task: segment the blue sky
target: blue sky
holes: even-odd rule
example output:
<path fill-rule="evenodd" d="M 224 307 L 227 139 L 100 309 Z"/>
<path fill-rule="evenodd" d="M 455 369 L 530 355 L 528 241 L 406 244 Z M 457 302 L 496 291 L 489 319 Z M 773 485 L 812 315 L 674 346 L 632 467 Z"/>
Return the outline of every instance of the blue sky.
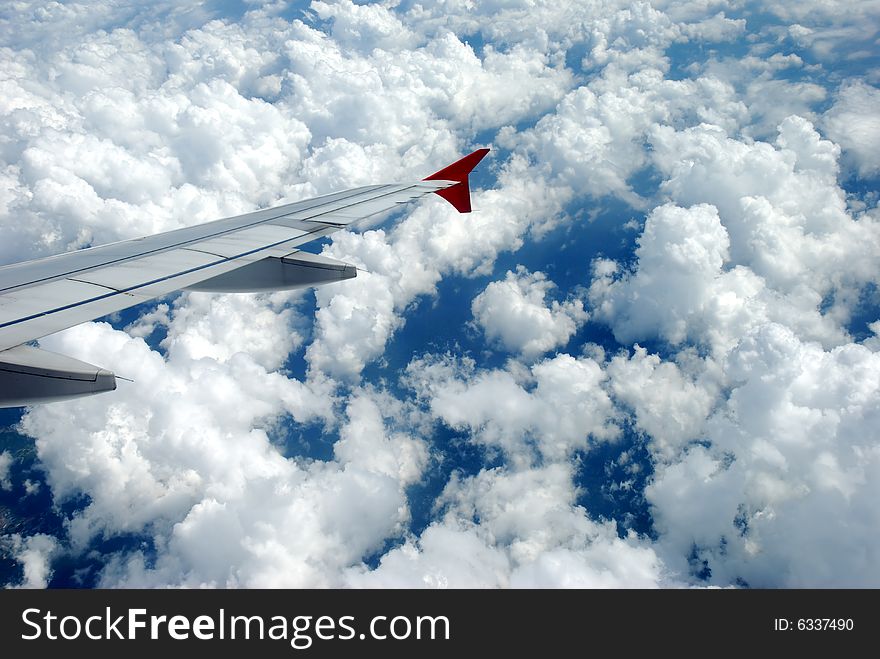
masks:
<path fill-rule="evenodd" d="M 207 3 L 194 10 L 160 3 L 21 5 L 3 11 L 0 201 L 2 263 L 165 230 L 356 185 L 421 177 L 481 145 L 493 150 L 472 177 L 475 213 L 463 217 L 435 198 L 312 247 L 364 268 L 358 279 L 306 292 L 248 295 L 182 294 L 41 340 L 41 345 L 132 377 L 111 395 L 0 413 L 0 578 L 6 586 L 465 587 L 877 586 L 880 464 L 880 302 L 876 295 L 880 263 L 878 74 L 876 3 L 679 2 L 505 3 L 448 1 L 427 6 L 407 2 Z"/>

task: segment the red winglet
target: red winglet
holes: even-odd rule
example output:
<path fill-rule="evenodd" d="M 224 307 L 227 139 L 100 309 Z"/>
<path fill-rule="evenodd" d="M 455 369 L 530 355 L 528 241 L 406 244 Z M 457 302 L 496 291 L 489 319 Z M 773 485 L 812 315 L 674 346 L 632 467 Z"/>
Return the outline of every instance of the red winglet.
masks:
<path fill-rule="evenodd" d="M 491 149 L 483 148 L 475 151 L 452 164 L 427 177 L 422 180 L 442 180 L 459 181 L 458 184 L 445 189 L 435 191 L 435 193 L 447 200 L 461 213 L 471 213 L 471 205 L 468 175 Z"/>

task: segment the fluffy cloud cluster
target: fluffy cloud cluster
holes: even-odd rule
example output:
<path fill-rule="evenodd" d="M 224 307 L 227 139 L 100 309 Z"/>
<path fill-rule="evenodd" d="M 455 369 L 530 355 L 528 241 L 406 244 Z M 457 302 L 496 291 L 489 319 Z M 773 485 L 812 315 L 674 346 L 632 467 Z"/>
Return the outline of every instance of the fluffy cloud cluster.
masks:
<path fill-rule="evenodd" d="M 575 503 L 569 466 L 557 463 L 540 468 L 511 471 L 501 469 L 482 471 L 472 478 L 451 480 L 438 501 L 442 509 L 442 516 L 417 538 L 410 538 L 402 546 L 386 553 L 376 571 L 351 571 L 348 577 L 352 585 L 374 587 L 568 587 L 587 588 L 656 587 L 664 582 L 664 567 L 649 544 L 632 536 L 620 539 L 613 524 L 601 524 L 591 521 L 586 511 Z"/>
<path fill-rule="evenodd" d="M 704 435 L 712 444 L 691 446 L 680 460 L 661 467 L 647 493 L 662 540 L 660 554 L 672 569 L 687 572 L 686 557 L 711 573 L 711 582 L 725 584 L 741 579 L 751 585 L 868 587 L 880 583 L 880 562 L 866 547 L 875 546 L 879 519 L 875 504 L 880 480 L 880 447 L 876 430 L 880 414 L 879 354 L 854 343 L 826 351 L 817 344 L 801 342 L 790 329 L 771 323 L 745 337 L 728 358 L 725 371 L 732 394 L 707 421 Z"/>
<path fill-rule="evenodd" d="M 556 286 L 542 273 L 530 273 L 520 265 L 515 273 L 508 271 L 503 281 L 492 282 L 473 300 L 471 308 L 475 321 L 483 330 L 490 340 L 498 340 L 504 348 L 511 352 L 519 353 L 526 359 L 533 358 L 557 347 L 564 346 L 577 330 L 588 318 L 581 301 L 576 299 L 564 302 L 552 301 L 549 307 L 545 304 L 545 297 Z"/>
<path fill-rule="evenodd" d="M 728 256 L 729 239 L 715 208 L 707 205 L 699 205 L 686 209 L 670 204 L 654 209 L 648 217 L 636 251 L 639 267 L 632 276 L 614 280 L 619 266 L 612 261 L 597 261 L 594 265 L 595 278 L 591 286 L 591 298 L 600 318 L 612 319 L 616 337 L 624 344 L 656 334 L 676 346 L 687 339 L 701 338 L 701 331 L 715 331 L 719 325 L 714 318 L 704 322 L 701 316 L 716 306 L 720 297 L 712 285 L 722 274 L 722 267 Z M 730 313 L 723 310 L 725 317 L 730 317 Z M 738 333 L 739 328 L 734 328 L 732 334 Z"/>
<path fill-rule="evenodd" d="M 68 535 L 75 548 L 84 548 L 98 535 L 145 532 L 154 541 L 159 557 L 135 553 L 116 556 L 105 569 L 104 584 L 155 585 L 164 583 L 220 586 L 337 585 L 339 570 L 375 550 L 408 519 L 405 487 L 419 478 L 428 458 L 424 441 L 386 428 L 384 418 L 392 414 L 381 397 L 365 391 L 352 395 L 345 404 L 345 417 L 332 461 L 304 461 L 285 457 L 269 437 L 284 438 L 284 414 L 299 423 L 319 418 L 334 423 L 332 390 L 311 388 L 262 367 L 244 353 L 234 353 L 226 360 L 171 348 L 166 362 L 143 343 L 105 325 L 76 328 L 54 336 L 52 348 L 121 369 L 125 364 L 136 384 L 121 383 L 111 406 L 96 399 L 35 409 L 22 420 L 23 430 L 34 436 L 54 495 L 60 501 L 83 491 L 92 502 L 68 520 Z M 168 336 L 172 346 L 193 344 L 171 323 Z M 198 337 L 201 328 L 196 323 L 186 330 Z M 201 392 L 194 399 L 185 392 Z"/>
<path fill-rule="evenodd" d="M 655 208 L 647 218 L 630 271 L 609 260 L 596 260 L 590 293 L 595 317 L 607 321 L 622 344 L 659 339 L 677 352 L 667 363 L 637 347 L 632 357 L 617 356 L 606 366 L 613 394 L 633 412 L 638 428 L 650 436 L 656 474 L 646 492 L 659 538 L 655 547 L 668 569 L 719 584 L 855 586 L 875 583 L 880 566 L 859 549 L 876 543 L 876 520 L 869 502 L 876 494 L 878 437 L 876 423 L 880 400 L 871 344 L 853 343 L 847 327 L 864 289 L 880 278 L 878 228 L 875 212 L 851 212 L 837 183 L 839 148 L 820 138 L 808 121 L 793 116 L 781 123 L 775 145 L 734 140 L 717 127 L 702 126 L 681 131 L 659 126 L 655 131 L 653 156 L 666 177 L 661 189 L 674 201 Z M 865 557 L 841 562 L 840 555 Z"/>
<path fill-rule="evenodd" d="M 615 439 L 620 431 L 614 423 L 614 406 L 601 385 L 606 377 L 598 363 L 587 357 L 577 359 L 565 353 L 533 365 L 530 369 L 512 364 L 513 369 L 477 370 L 472 360 L 458 361 L 449 357 L 427 357 L 415 360 L 408 366 L 406 382 L 429 407 L 432 415 L 451 427 L 469 430 L 478 443 L 502 449 L 513 464 L 528 465 L 535 461 L 568 459 L 576 450 L 587 450 L 592 442 Z"/>
<path fill-rule="evenodd" d="M 657 127 L 653 143 L 656 162 L 668 177 L 661 187 L 675 202 L 655 208 L 648 217 L 636 251 L 639 263 L 634 273 L 620 273 L 618 264 L 605 260 L 594 263 L 595 278 L 591 286 L 591 297 L 600 317 L 609 321 L 622 343 L 658 337 L 676 346 L 688 338 L 724 355 L 747 332 L 771 320 L 792 326 L 800 336 L 832 347 L 848 340 L 846 327 L 865 285 L 880 278 L 876 255 L 880 249 L 880 225 L 872 212 L 853 217 L 847 209 L 844 193 L 836 184 L 838 147 L 820 138 L 808 121 L 793 116 L 782 123 L 775 147 L 763 142 L 749 144 L 728 138 L 718 127 L 702 126 L 677 132 L 668 127 Z"/>
<path fill-rule="evenodd" d="M 22 565 L 24 586 L 46 586 L 55 556 L 85 556 L 98 538 L 139 537 L 145 542 L 102 557 L 101 586 L 649 586 L 694 583 L 807 586 L 876 584 L 880 566 L 865 548 L 877 545 L 879 388 L 876 338 L 853 341 L 880 273 L 880 218 L 870 198 L 843 190 L 841 179 L 876 175 L 876 71 L 852 80 L 834 70 L 846 43 L 869 44 L 870 6 L 848 13 L 822 3 L 770 3 L 744 14 L 739 3 L 644 2 L 360 4 L 317 0 L 291 21 L 289 8 L 269 4 L 230 20 L 215 6 L 24 5 L 0 21 L 6 47 L 0 54 L 0 216 L 3 262 L 164 230 L 355 185 L 423 176 L 482 142 L 496 147 L 477 175 L 473 215 L 458 215 L 440 199 L 428 199 L 390 227 L 336 235 L 323 251 L 363 268 L 356 279 L 317 289 L 314 319 L 303 313 L 311 293 L 240 296 L 187 294 L 146 309 L 124 332 L 93 323 L 44 339 L 43 346 L 110 368 L 131 379 L 111 395 L 30 409 L 19 427 L 33 438 L 55 502 L 87 501 L 66 518 L 63 535 L 3 535 L 3 550 Z M 495 272 L 496 258 L 564 231 L 587 232 L 608 196 L 640 232 L 634 254 L 611 260 L 596 250 L 582 257 L 594 267 L 584 289 L 558 291 L 540 268 Z M 365 382 L 363 375 L 433 295 L 437 304 L 467 303 L 489 346 L 510 356 L 502 368 L 486 368 L 466 354 L 421 355 L 388 380 Z M 611 451 L 623 435 L 648 447 L 650 464 L 633 463 L 624 449 L 615 462 L 654 473 L 644 493 L 656 538 L 640 537 L 584 505 L 576 462 L 600 444 Z M 452 468 L 424 531 L 410 528 L 411 488 L 448 461 L 446 431 L 472 446 L 488 461 L 464 472 Z M 483 291 L 463 302 L 436 298 L 439 283 L 449 275 L 490 277 Z M 604 345 L 571 345 L 573 336 L 592 331 L 587 314 L 614 334 Z M 294 445 L 303 432 L 333 450 L 306 457 Z M 290 378 L 291 356 L 305 361 L 306 378 Z M 0 484 L 10 480 L 10 454 L 0 452 Z M 853 51 L 850 67 L 869 60 Z"/>
<path fill-rule="evenodd" d="M 719 391 L 717 366 L 709 360 L 703 362 L 687 352 L 678 355 L 677 361 L 663 360 L 656 354 L 649 354 L 646 349 L 636 345 L 632 354 L 620 353 L 614 356 L 606 366 L 610 393 L 622 408 L 630 411 L 637 429 L 649 437 L 652 450 L 657 460 L 674 460 L 682 448 L 703 437 L 705 421 L 715 405 Z"/>

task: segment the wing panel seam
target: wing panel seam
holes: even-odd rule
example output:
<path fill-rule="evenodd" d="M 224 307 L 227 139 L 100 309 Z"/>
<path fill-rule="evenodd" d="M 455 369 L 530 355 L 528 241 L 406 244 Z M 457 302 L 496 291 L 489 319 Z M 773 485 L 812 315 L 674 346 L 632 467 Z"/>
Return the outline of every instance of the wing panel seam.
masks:
<path fill-rule="evenodd" d="M 180 247 L 181 250 L 194 252 L 212 256 L 220 258 L 227 258 L 220 254 L 190 247 Z"/>
<path fill-rule="evenodd" d="M 111 286 L 90 281 L 83 280 L 71 277 L 64 277 L 69 281 L 74 281 L 80 283 L 86 284 L 103 288 L 116 292 L 121 292 L 121 289 L 116 288 Z"/>

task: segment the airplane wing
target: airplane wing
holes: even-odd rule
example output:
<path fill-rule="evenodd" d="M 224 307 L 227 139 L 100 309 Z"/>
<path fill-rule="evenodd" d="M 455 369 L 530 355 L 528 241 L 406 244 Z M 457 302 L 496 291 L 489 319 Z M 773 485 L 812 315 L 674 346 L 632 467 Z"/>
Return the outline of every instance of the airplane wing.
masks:
<path fill-rule="evenodd" d="M 302 251 L 299 247 L 360 220 L 431 193 L 439 194 L 461 212 L 471 212 L 468 174 L 489 151 L 482 148 L 420 181 L 367 186 L 167 232 L 0 267 L 0 407 L 12 407 L 87 395 L 115 389 L 115 376 L 109 371 L 25 344 L 54 332 L 160 297 L 180 289 L 225 292 L 280 290 L 308 287 L 355 277 L 356 267 Z"/>

